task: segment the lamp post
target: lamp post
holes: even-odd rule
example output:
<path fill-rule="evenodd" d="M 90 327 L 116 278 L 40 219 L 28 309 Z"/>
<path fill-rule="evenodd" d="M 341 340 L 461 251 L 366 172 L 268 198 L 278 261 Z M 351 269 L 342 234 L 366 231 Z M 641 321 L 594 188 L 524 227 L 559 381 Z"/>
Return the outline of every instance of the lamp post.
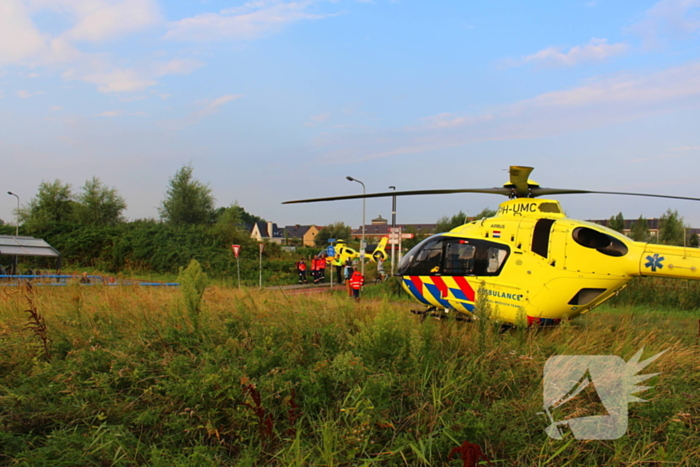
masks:
<path fill-rule="evenodd" d="M 395 194 L 392 198 L 392 229 L 395 230 L 396 226 L 396 198 Z M 391 257 L 391 275 L 394 276 L 395 264 L 395 249 L 396 245 L 392 244 Z M 396 186 L 389 186 L 388 188 L 392 190 L 396 191 Z"/>
<path fill-rule="evenodd" d="M 361 272 L 364 277 L 365 273 L 364 262 L 365 250 L 364 252 L 365 244 L 365 210 L 366 200 L 364 197 L 363 199 L 362 227 L 362 233 L 360 253 L 361 265 Z M 352 182 L 352 181 L 357 182 L 361 184 L 363 189 L 363 195 L 366 195 L 366 189 L 364 183 L 361 181 L 347 175 L 346 179 Z"/>
<path fill-rule="evenodd" d="M 17 202 L 16 221 L 16 236 L 18 236 L 19 222 L 20 199 L 18 195 L 8 190 L 7 194 L 13 196 L 17 197 Z"/>

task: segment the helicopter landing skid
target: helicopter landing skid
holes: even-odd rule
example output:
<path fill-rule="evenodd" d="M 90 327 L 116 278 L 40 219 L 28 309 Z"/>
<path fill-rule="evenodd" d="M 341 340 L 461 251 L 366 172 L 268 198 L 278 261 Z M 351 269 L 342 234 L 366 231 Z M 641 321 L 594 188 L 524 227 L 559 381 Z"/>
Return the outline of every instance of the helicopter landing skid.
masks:
<path fill-rule="evenodd" d="M 429 316 L 440 320 L 445 319 L 452 319 L 458 321 L 468 322 L 472 322 L 473 319 L 459 312 L 454 312 L 450 313 L 449 310 L 444 309 L 435 307 L 430 307 L 424 310 L 409 310 L 414 314 L 421 316 L 421 322 L 425 321 L 425 318 Z"/>

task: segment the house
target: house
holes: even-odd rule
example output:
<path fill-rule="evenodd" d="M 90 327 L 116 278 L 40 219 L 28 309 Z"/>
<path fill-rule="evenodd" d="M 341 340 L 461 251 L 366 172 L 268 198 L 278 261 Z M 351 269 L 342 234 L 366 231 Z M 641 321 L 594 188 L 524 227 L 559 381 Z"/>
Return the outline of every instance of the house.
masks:
<path fill-rule="evenodd" d="M 284 230 L 279 228 L 276 223 L 268 222 L 258 222 L 253 224 L 250 237 L 259 242 L 266 241 L 282 244 L 284 240 Z"/>
<path fill-rule="evenodd" d="M 386 218 L 385 220 L 380 214 L 378 217 L 372 220 L 370 225 L 365 225 L 365 235 L 367 243 L 376 243 L 383 237 L 388 236 L 390 227 Z M 436 224 L 397 224 L 397 227 L 401 227 L 403 232 L 407 232 L 409 230 L 419 236 L 426 235 L 432 235 L 436 227 Z M 351 236 L 358 241 L 362 235 L 362 227 L 353 230 Z"/>
<path fill-rule="evenodd" d="M 285 237 L 288 239 L 299 239 L 303 246 L 311 247 L 315 246 L 315 240 L 317 233 L 324 227 L 320 227 L 313 225 L 308 225 L 304 226 L 296 224 L 298 225 L 284 227 Z"/>

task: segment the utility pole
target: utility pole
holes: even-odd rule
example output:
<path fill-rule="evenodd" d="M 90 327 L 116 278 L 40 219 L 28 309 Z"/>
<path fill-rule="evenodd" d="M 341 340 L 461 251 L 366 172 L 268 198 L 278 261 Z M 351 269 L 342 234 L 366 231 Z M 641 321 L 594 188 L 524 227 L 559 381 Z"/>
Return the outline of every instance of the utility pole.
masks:
<path fill-rule="evenodd" d="M 392 229 L 396 229 L 396 197 L 395 194 L 392 198 Z M 395 266 L 395 250 L 398 245 L 392 244 L 391 249 L 391 275 L 394 276 Z M 389 186 L 389 189 L 396 191 L 396 186 Z"/>
<path fill-rule="evenodd" d="M 366 198 L 363 197 L 362 224 L 362 234 L 360 251 L 361 267 L 361 272 L 364 278 L 365 272 L 365 214 Z M 348 176 L 345 178 L 350 181 L 354 181 L 360 183 L 363 189 L 363 195 L 366 195 L 366 189 L 364 183 L 352 177 Z"/>
<path fill-rule="evenodd" d="M 20 199 L 18 195 L 10 191 L 7 191 L 8 195 L 15 196 L 17 199 L 17 206 L 16 217 L 16 236 L 18 236 L 19 222 L 20 201 Z"/>

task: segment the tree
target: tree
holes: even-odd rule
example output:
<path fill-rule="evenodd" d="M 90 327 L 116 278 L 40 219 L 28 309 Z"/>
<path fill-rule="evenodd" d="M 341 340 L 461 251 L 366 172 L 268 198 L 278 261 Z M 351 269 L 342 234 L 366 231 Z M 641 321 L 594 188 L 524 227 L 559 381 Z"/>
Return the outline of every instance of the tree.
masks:
<path fill-rule="evenodd" d="M 426 238 L 433 234 L 429 233 L 424 233 L 418 232 L 414 226 L 407 226 L 403 231 L 403 233 L 410 233 L 415 234 L 413 238 L 402 240 L 401 243 L 402 249 L 407 251 L 411 249 Z"/>
<path fill-rule="evenodd" d="M 688 242 L 688 246 L 695 248 L 698 248 L 700 245 L 700 238 L 697 233 L 692 233 L 689 238 Z"/>
<path fill-rule="evenodd" d="M 36 196 L 30 200 L 27 207 L 20 209 L 19 216 L 22 223 L 30 230 L 39 230 L 48 228 L 58 223 L 72 221 L 75 208 L 75 202 L 73 197 L 71 184 L 64 184 L 58 179 L 51 183 L 43 181 L 40 184 Z"/>
<path fill-rule="evenodd" d="M 453 217 L 444 216 L 437 221 L 435 229 L 435 233 L 447 232 L 468 222 L 468 216 L 461 209 L 457 214 L 452 216 Z M 483 210 L 473 217 L 474 220 L 478 220 L 484 218 L 496 216 L 496 211 L 492 210 L 488 208 L 484 208 Z"/>
<path fill-rule="evenodd" d="M 467 216 L 464 212 L 460 210 L 458 214 L 451 216 L 453 217 L 444 216 L 439 219 L 436 224 L 435 231 L 437 233 L 443 232 L 447 232 L 466 223 L 467 223 Z"/>
<path fill-rule="evenodd" d="M 350 238 L 352 230 L 351 227 L 341 222 L 337 222 L 326 226 L 319 231 L 314 240 L 317 247 L 323 247 L 328 245 L 328 240 L 332 238 L 341 239 L 348 241 Z"/>
<path fill-rule="evenodd" d="M 242 219 L 244 211 L 240 206 L 234 204 L 227 208 L 219 208 L 217 211 L 217 220 L 213 227 L 213 232 L 227 244 L 239 243 L 245 239 L 251 237 L 245 228 L 245 223 Z"/>
<path fill-rule="evenodd" d="M 649 238 L 649 233 L 648 222 L 644 217 L 640 215 L 639 219 L 632 225 L 630 234 L 630 238 L 633 240 L 643 242 L 647 242 Z"/>
<path fill-rule="evenodd" d="M 476 214 L 474 217 L 475 220 L 479 220 L 479 219 L 492 217 L 496 215 L 498 211 L 488 208 L 484 208 L 481 212 Z"/>
<path fill-rule="evenodd" d="M 621 233 L 622 233 L 625 227 L 625 223 L 624 218 L 621 212 L 616 215 L 617 216 L 612 216 L 609 221 L 608 223 L 608 227 Z"/>
<path fill-rule="evenodd" d="M 680 217 L 678 212 L 669 208 L 661 217 L 659 220 L 659 243 L 663 244 L 680 246 L 684 245 L 685 233 L 685 228 L 682 217 Z"/>
<path fill-rule="evenodd" d="M 222 207 L 218 208 L 215 212 L 214 216 L 218 222 L 221 216 L 227 212 L 232 209 L 236 209 L 236 215 L 239 219 L 239 222 L 244 225 L 250 225 L 254 224 L 258 222 L 266 222 L 265 219 L 247 212 L 243 207 L 239 206 L 237 201 L 228 208 Z"/>
<path fill-rule="evenodd" d="M 124 198 L 120 196 L 115 188 L 110 188 L 104 185 L 97 177 L 93 177 L 90 181 L 89 179 L 82 188 L 82 192 L 77 197 L 77 203 L 75 207 L 75 218 L 80 224 L 95 225 L 103 225 L 112 226 L 124 221 L 122 213 L 126 208 L 126 204 Z"/>
<path fill-rule="evenodd" d="M 169 181 L 169 187 L 166 193 L 166 198 L 159 209 L 160 216 L 165 221 L 176 225 L 181 224 L 202 224 L 212 222 L 214 215 L 214 199 L 208 186 L 193 178 L 193 168 L 190 164 L 181 168 Z"/>

